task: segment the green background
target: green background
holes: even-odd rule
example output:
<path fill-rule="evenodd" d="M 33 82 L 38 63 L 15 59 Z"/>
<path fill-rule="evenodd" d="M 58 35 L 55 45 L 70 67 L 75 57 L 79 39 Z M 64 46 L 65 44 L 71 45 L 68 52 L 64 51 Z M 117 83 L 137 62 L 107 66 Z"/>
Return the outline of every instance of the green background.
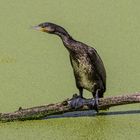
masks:
<path fill-rule="evenodd" d="M 42 104 L 59 102 L 66 98 L 71 97 L 73 93 L 77 92 L 75 85 L 72 69 L 69 60 L 67 51 L 58 37 L 32 30 L 30 27 L 46 21 L 53 22 L 62 26 L 76 39 L 96 48 L 103 60 L 107 71 L 107 91 L 104 96 L 112 96 L 129 93 L 133 93 L 139 91 L 140 71 L 140 14 L 140 1 L 136 0 L 78 0 L 7 0 L 0 0 L 0 84 L 0 112 L 7 112 L 17 110 L 20 105 L 24 108 Z M 17 122 L 7 123 L 0 123 L 0 140 L 13 140 L 17 139 L 24 140 L 44 140 L 48 139 L 55 140 L 61 140 L 65 139 L 72 140 L 89 140 L 93 139 L 102 140 L 119 140 L 130 139 L 140 140 L 140 114 L 136 112 L 139 112 L 140 107 L 139 103 L 134 105 L 130 105 L 111 108 L 108 112 L 122 111 L 124 113 L 101 115 L 103 116 L 95 116 L 71 118 L 61 118 L 36 121 Z M 91 97 L 91 93 L 85 91 L 85 96 Z M 133 114 L 132 110 L 136 110 Z M 126 112 L 130 110 L 130 114 Z"/>

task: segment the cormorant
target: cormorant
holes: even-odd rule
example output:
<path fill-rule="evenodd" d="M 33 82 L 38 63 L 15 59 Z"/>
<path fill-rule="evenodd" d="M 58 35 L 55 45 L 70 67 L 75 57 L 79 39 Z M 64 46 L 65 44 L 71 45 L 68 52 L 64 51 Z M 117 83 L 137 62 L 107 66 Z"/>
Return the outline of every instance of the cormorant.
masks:
<path fill-rule="evenodd" d="M 78 98 L 72 100 L 71 105 L 73 107 L 75 107 L 81 105 L 83 96 L 83 89 L 85 89 L 91 92 L 95 100 L 93 100 L 93 106 L 94 106 L 96 111 L 98 111 L 98 98 L 102 98 L 104 93 L 106 90 L 106 73 L 104 65 L 100 57 L 95 49 L 81 42 L 77 41 L 71 37 L 67 31 L 62 27 L 53 23 L 47 22 L 45 22 L 33 27 L 34 29 L 52 34 L 58 35 L 61 38 L 64 45 L 68 51 L 69 53 L 70 59 L 74 74 L 77 88 L 79 89 L 79 94 Z"/>

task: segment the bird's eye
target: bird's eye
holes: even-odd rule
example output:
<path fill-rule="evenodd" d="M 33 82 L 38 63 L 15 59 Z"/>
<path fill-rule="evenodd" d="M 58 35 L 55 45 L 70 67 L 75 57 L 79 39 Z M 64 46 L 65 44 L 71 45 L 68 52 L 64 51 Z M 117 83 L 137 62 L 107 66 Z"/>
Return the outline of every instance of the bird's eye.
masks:
<path fill-rule="evenodd" d="M 43 28 L 47 26 L 43 23 L 39 25 L 39 26 Z"/>
<path fill-rule="evenodd" d="M 43 29 L 45 26 L 45 24 L 42 24 Z"/>

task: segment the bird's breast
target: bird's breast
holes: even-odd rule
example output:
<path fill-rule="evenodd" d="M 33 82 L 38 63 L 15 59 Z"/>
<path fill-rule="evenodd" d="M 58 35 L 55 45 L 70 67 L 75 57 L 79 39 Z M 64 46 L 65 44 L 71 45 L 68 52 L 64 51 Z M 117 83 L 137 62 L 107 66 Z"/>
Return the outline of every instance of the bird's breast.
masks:
<path fill-rule="evenodd" d="M 77 82 L 79 85 L 80 86 L 90 91 L 92 91 L 93 85 L 93 81 L 91 79 L 92 75 L 93 77 L 93 72 L 92 67 L 87 58 L 85 57 L 81 57 L 77 59 L 75 60 L 76 59 L 72 59 L 72 63 L 75 77 Z"/>

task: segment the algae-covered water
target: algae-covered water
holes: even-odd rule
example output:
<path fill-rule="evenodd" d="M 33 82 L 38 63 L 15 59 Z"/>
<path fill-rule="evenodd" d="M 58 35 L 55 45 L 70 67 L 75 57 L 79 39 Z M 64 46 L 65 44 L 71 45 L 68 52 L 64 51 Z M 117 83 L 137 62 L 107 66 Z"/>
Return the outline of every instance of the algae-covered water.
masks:
<path fill-rule="evenodd" d="M 30 28 L 32 26 L 45 21 L 53 22 L 62 26 L 67 29 L 74 38 L 83 42 L 96 48 L 103 60 L 105 64 L 107 72 L 107 91 L 104 96 L 114 96 L 123 94 L 136 92 L 140 90 L 139 84 L 140 80 L 140 7 L 139 9 L 140 1 L 136 0 L 120 0 L 116 1 L 110 0 L 69 0 L 54 0 L 56 1 L 48 0 L 0 0 L 0 84 L 0 112 L 8 112 L 16 110 L 20 105 L 24 108 L 48 103 L 59 102 L 77 92 L 72 71 L 69 60 L 67 51 L 58 37 L 35 31 Z M 0 140 L 44 140 L 48 139 L 53 140 L 92 140 L 90 139 L 99 140 L 133 140 L 131 139 L 140 140 L 140 104 L 134 104 L 112 108 L 103 115 L 83 117 L 58 118 L 38 121 L 13 122 L 9 123 L 0 123 Z M 85 92 L 85 96 L 91 96 L 90 92 Z"/>

